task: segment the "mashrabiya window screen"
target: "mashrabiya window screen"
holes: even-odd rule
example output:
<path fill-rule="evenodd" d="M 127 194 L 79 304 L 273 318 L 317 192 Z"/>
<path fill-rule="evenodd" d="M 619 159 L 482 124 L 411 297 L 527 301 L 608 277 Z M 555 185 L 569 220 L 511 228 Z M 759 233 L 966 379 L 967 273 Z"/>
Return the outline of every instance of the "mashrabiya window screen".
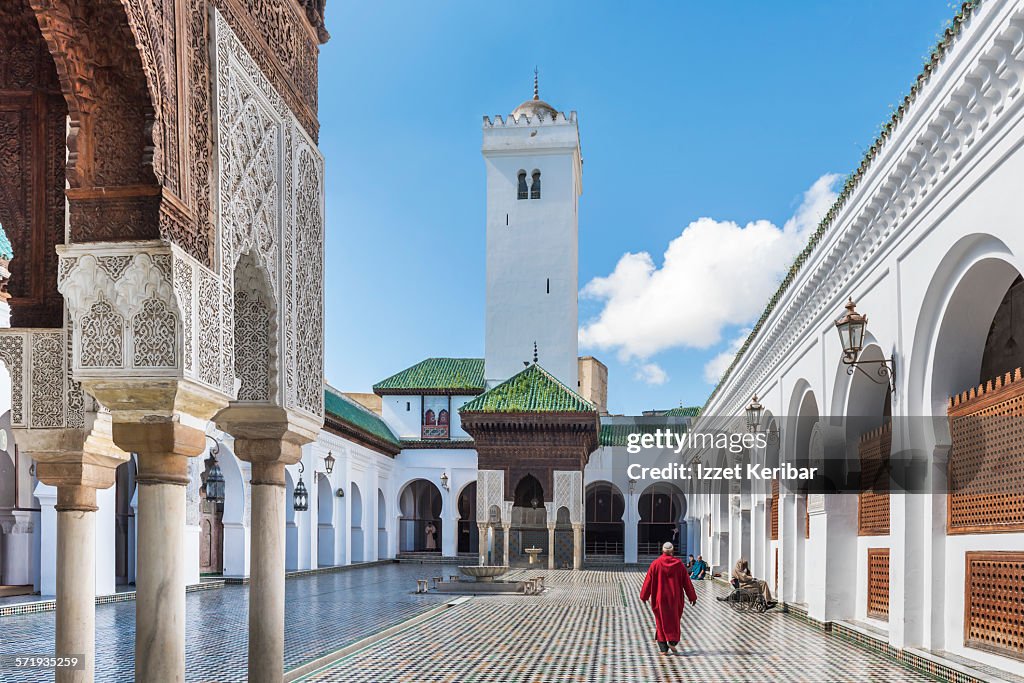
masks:
<path fill-rule="evenodd" d="M 864 433 L 859 440 L 858 449 L 861 468 L 861 490 L 858 497 L 858 535 L 867 536 L 888 535 L 890 531 L 890 511 L 888 462 L 891 449 L 892 431 L 891 423 L 887 422 L 880 427 Z"/>
<path fill-rule="evenodd" d="M 867 555 L 868 583 L 867 602 L 867 615 L 873 618 L 887 621 L 889 612 L 889 548 L 869 548 Z"/>
<path fill-rule="evenodd" d="M 964 628 L 964 645 L 1024 660 L 1024 552 L 966 552 L 966 586 Z"/>
<path fill-rule="evenodd" d="M 948 466 L 947 534 L 1024 531 L 1024 381 L 1019 367 L 1014 373 L 1006 375 L 951 398 L 948 407 L 952 445 Z"/>

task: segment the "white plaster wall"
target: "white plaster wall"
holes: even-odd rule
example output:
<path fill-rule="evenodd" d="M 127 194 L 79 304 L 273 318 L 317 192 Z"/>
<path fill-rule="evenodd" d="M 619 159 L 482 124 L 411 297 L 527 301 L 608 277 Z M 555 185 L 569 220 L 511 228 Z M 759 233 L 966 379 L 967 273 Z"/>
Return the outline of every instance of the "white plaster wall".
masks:
<path fill-rule="evenodd" d="M 415 395 L 384 395 L 382 399 L 382 417 L 399 438 L 420 438 L 421 432 L 422 408 L 422 397 Z"/>
<path fill-rule="evenodd" d="M 532 360 L 534 342 L 538 344 L 540 364 L 566 385 L 576 391 L 578 375 L 578 231 L 577 200 L 582 188 L 578 130 L 574 122 L 557 125 L 506 127 L 484 126 L 483 152 L 487 174 L 487 302 L 485 318 L 485 375 L 489 384 L 500 382 L 522 370 L 524 361 Z M 525 170 L 529 179 L 535 169 L 541 171 L 541 199 L 517 199 L 518 171 Z"/>

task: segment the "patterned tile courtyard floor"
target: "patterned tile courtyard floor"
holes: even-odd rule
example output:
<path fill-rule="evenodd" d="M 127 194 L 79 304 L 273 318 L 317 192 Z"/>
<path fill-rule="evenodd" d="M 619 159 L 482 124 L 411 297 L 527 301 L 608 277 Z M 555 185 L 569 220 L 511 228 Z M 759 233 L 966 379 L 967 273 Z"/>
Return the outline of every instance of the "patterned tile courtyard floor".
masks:
<path fill-rule="evenodd" d="M 285 667 L 289 670 L 340 649 L 367 636 L 421 614 L 450 599 L 446 596 L 413 594 L 415 579 L 437 574 L 437 568 L 414 565 L 384 565 L 289 579 L 286 583 L 286 608 Z M 246 680 L 248 586 L 228 586 L 186 594 L 186 681 L 227 683 Z M 135 613 L 135 601 L 98 605 L 96 609 L 97 682 L 129 682 L 133 680 Z M 0 617 L 0 653 L 40 654 L 53 653 L 54 612 Z M 54 680 L 52 671 L 0 671 L 2 683 L 34 683 Z"/>
<path fill-rule="evenodd" d="M 780 613 L 739 614 L 713 599 L 728 589 L 709 582 L 697 582 L 698 604 L 684 610 L 682 656 L 660 656 L 654 638 L 653 616 L 637 598 L 643 575 L 640 571 L 518 572 L 514 575 L 545 574 L 548 589 L 541 597 L 507 596 L 477 597 L 365 648 L 302 680 L 342 682 L 492 682 L 523 683 L 550 682 L 759 681 L 926 681 L 931 680 L 878 656 L 832 638 Z"/>

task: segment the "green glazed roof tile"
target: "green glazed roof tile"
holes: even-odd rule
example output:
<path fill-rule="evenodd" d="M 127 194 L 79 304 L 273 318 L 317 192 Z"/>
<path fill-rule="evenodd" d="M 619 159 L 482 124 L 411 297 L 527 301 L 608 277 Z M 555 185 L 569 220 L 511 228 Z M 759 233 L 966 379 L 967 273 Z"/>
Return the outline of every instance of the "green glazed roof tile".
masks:
<path fill-rule="evenodd" d="M 458 393 L 480 393 L 485 389 L 484 374 L 484 360 L 480 358 L 429 358 L 377 383 L 373 387 L 375 394 L 423 391 L 450 391 Z"/>
<path fill-rule="evenodd" d="M 337 420 L 389 443 L 400 446 L 400 442 L 382 418 L 331 387 L 325 384 L 324 394 L 325 402 L 325 413 Z"/>
<path fill-rule="evenodd" d="M 563 384 L 535 362 L 522 371 L 460 407 L 460 412 L 523 413 L 568 412 L 596 412 L 596 407 Z"/>
<path fill-rule="evenodd" d="M 681 406 L 667 411 L 664 415 L 671 417 L 698 417 L 702 411 L 702 407 L 698 406 L 683 407 Z"/>

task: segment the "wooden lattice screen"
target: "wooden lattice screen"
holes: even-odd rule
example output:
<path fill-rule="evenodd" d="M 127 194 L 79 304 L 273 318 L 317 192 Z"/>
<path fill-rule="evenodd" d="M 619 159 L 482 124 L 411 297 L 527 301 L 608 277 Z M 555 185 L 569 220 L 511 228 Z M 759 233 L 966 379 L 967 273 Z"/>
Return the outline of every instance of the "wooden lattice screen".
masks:
<path fill-rule="evenodd" d="M 867 599 L 867 615 L 873 618 L 888 621 L 889 605 L 889 548 L 869 548 L 867 555 L 868 584 Z"/>
<path fill-rule="evenodd" d="M 779 536 L 779 502 L 780 490 L 778 478 L 773 478 L 772 482 L 771 497 L 770 537 L 770 540 L 778 540 Z"/>
<path fill-rule="evenodd" d="M 1012 375 L 1008 373 L 1004 376 L 951 398 L 948 407 L 952 444 L 948 467 L 947 533 L 954 534 L 1024 531 L 1024 411 L 1024 381 L 1019 367 Z"/>
<path fill-rule="evenodd" d="M 1024 660 L 1024 552 L 967 552 L 966 559 L 964 645 L 987 650 Z"/>
<path fill-rule="evenodd" d="M 890 531 L 890 501 L 888 489 L 889 476 L 888 465 L 891 446 L 891 423 L 887 422 L 878 428 L 867 432 L 861 436 L 858 446 L 861 470 L 861 491 L 858 498 L 858 535 L 863 536 L 889 535 Z"/>

